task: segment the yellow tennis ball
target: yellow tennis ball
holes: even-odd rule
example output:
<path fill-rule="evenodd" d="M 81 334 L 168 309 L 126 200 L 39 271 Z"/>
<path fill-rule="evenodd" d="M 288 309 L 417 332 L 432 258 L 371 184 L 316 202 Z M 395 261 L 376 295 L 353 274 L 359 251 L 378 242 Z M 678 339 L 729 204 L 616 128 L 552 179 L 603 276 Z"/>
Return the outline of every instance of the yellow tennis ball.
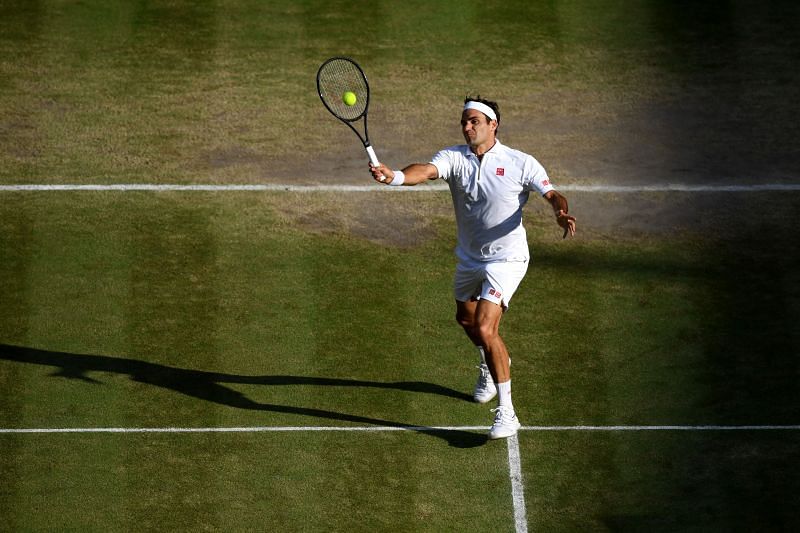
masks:
<path fill-rule="evenodd" d="M 354 92 L 350 91 L 346 91 L 345 93 L 344 91 L 342 98 L 344 103 L 348 106 L 352 106 L 356 104 L 357 100 L 356 94 Z"/>

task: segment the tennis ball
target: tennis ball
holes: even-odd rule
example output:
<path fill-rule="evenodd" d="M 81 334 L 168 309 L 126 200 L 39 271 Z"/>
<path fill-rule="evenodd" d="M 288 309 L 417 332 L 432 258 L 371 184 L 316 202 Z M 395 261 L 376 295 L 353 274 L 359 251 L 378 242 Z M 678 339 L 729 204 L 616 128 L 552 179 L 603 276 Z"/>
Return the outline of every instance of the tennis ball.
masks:
<path fill-rule="evenodd" d="M 351 91 L 346 91 L 345 93 L 344 91 L 342 98 L 344 103 L 348 106 L 353 106 L 357 102 L 357 98 L 355 93 Z"/>

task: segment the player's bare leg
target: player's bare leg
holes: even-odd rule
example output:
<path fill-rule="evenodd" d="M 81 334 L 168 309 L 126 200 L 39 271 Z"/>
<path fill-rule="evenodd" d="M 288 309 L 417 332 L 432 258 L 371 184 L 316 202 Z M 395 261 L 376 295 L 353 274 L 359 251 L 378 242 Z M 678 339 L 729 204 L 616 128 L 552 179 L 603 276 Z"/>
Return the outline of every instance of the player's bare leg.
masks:
<path fill-rule="evenodd" d="M 466 302 L 456 301 L 457 311 L 456 320 L 462 327 L 469 338 L 476 346 L 481 346 L 480 339 L 476 334 L 475 325 L 476 327 L 476 319 L 478 300 L 471 300 Z"/>
<path fill-rule="evenodd" d="M 499 333 L 499 326 L 503 311 L 502 306 L 487 300 L 466 302 L 458 302 L 457 319 L 473 343 L 484 348 L 487 365 L 499 394 L 499 403 L 498 408 L 494 410 L 496 414 L 494 423 L 489 434 L 490 438 L 504 438 L 515 434 L 521 425 L 516 416 L 511 399 L 510 361 L 508 351 L 504 342 Z"/>
<path fill-rule="evenodd" d="M 473 324 L 473 333 L 485 350 L 487 364 L 496 383 L 502 383 L 510 380 L 509 354 L 505 344 L 499 333 L 499 327 L 503 312 L 502 306 L 487 300 L 481 300 L 477 302 Z"/>
<path fill-rule="evenodd" d="M 481 344 L 481 340 L 477 333 L 476 322 L 477 300 L 473 300 L 466 302 L 461 302 L 457 301 L 457 311 L 456 320 L 462 327 L 466 334 L 477 348 L 479 356 L 479 363 L 477 367 L 479 371 L 478 376 L 473 392 L 473 400 L 479 403 L 486 403 L 493 399 L 497 394 L 497 390 L 486 360 L 485 349 Z"/>

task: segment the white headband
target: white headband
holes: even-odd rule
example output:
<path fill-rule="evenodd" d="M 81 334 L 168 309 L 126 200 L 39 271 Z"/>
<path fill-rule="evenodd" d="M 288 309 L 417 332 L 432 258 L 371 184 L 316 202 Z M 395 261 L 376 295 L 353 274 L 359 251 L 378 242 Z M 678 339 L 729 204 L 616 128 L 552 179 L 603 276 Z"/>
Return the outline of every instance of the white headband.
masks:
<path fill-rule="evenodd" d="M 480 102 L 470 100 L 464 105 L 464 110 L 470 109 L 474 109 L 479 111 L 483 113 L 488 116 L 492 120 L 497 121 L 497 116 L 493 109 L 487 105 Z"/>

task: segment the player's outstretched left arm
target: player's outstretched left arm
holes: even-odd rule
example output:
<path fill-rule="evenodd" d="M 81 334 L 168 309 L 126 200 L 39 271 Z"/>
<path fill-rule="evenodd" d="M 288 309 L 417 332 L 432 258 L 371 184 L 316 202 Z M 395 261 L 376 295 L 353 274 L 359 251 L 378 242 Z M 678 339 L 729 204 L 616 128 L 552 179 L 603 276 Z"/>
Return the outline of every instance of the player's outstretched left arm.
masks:
<path fill-rule="evenodd" d="M 370 164 L 370 170 L 374 179 L 380 183 L 387 185 L 416 185 L 424 182 L 428 180 L 433 180 L 438 178 L 438 171 L 435 165 L 429 163 L 425 164 L 416 163 L 405 167 L 402 171 L 392 170 L 380 162 L 377 166 Z"/>
<path fill-rule="evenodd" d="M 570 237 L 575 235 L 576 227 L 576 221 L 575 217 L 568 214 L 569 209 L 567 199 L 555 190 L 550 190 L 543 196 L 551 205 L 554 211 L 558 225 L 564 229 L 564 234 L 562 238 L 566 238 L 569 233 Z"/>

